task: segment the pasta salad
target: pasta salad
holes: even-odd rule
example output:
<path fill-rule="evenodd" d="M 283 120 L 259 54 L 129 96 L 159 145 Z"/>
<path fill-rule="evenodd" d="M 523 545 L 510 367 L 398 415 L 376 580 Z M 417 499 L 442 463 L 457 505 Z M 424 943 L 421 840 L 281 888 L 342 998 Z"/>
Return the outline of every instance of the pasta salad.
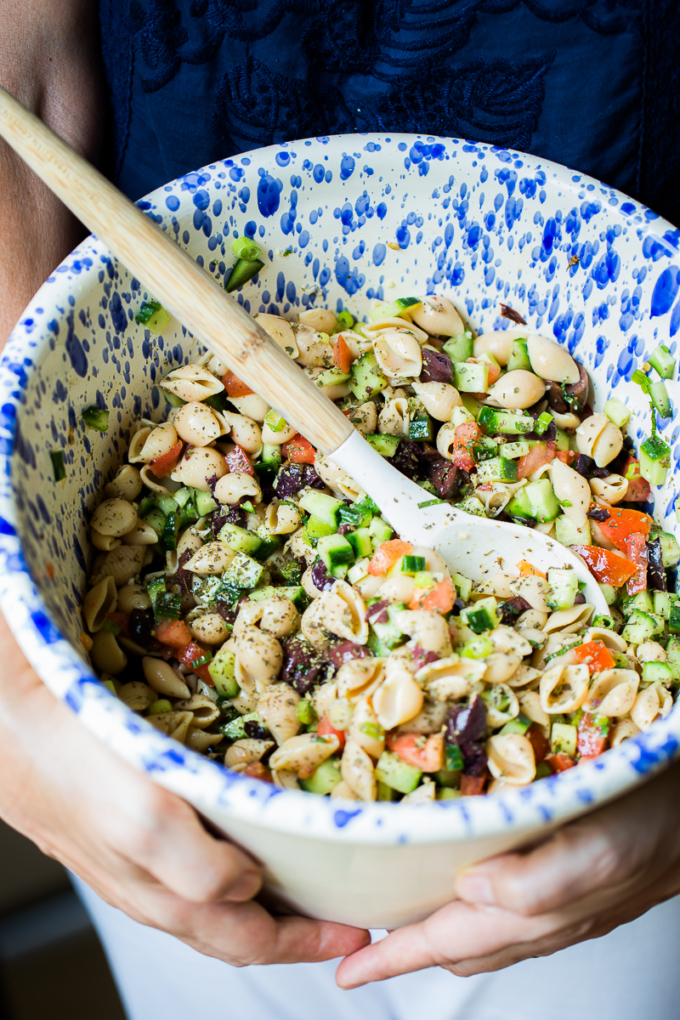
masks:
<path fill-rule="evenodd" d="M 107 485 L 88 525 L 94 554 L 90 589 L 83 602 L 83 643 L 109 690 L 165 734 L 241 773 L 284 787 L 339 798 L 417 803 L 493 792 L 530 783 L 596 757 L 669 713 L 680 681 L 680 601 L 672 592 L 680 547 L 646 512 L 667 467 L 664 443 L 654 432 L 636 455 L 624 429 L 630 412 L 618 399 L 593 414 L 587 373 L 563 347 L 528 331 L 518 312 L 502 307 L 515 326 L 474 337 L 447 297 L 402 298 L 372 310 L 366 323 L 322 308 L 303 311 L 295 323 L 267 313 L 257 319 L 383 456 L 437 500 L 450 501 L 472 514 L 510 520 L 548 533 L 583 557 L 607 597 L 609 615 L 594 615 L 571 569 L 541 571 L 526 562 L 479 585 L 449 570 L 439 554 L 396 536 L 372 500 L 217 359 L 208 355 L 170 372 L 159 385 L 167 400 L 163 422 L 136 421 L 125 462 Z M 669 405 L 664 382 L 675 368 L 666 348 L 659 348 L 639 381 L 662 416 Z M 90 427 L 106 430 L 106 413 L 90 407 L 83 414 Z"/>

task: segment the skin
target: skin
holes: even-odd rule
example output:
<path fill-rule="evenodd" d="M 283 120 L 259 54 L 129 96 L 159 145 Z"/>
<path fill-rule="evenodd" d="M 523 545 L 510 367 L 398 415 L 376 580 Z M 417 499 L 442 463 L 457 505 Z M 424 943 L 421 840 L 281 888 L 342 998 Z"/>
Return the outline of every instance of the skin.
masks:
<path fill-rule="evenodd" d="M 101 897 L 137 920 L 171 933 L 203 953 L 237 965 L 326 960 L 350 953 L 367 943 L 367 933 L 346 926 L 270 914 L 256 899 L 262 880 L 259 867 L 242 851 L 208 833 L 191 807 L 136 772 L 96 740 L 44 686 L 21 653 L 4 620 L 0 616 L 0 772 L 0 817 L 85 880 Z M 89 0 L 2 0 L 0 7 L 0 82 L 92 162 L 98 158 L 103 109 L 97 54 L 96 4 Z M 42 281 L 84 236 L 84 229 L 0 140 L 0 347 Z"/>
<path fill-rule="evenodd" d="M 105 899 L 141 922 L 169 932 L 200 951 L 235 965 L 311 961 L 347 956 L 338 971 L 338 984 L 347 988 L 435 965 L 461 975 L 497 970 L 525 958 L 548 954 L 581 940 L 598 937 L 680 891 L 680 843 L 676 807 L 680 790 L 680 770 L 676 766 L 632 795 L 570 826 L 533 851 L 496 858 L 460 874 L 459 898 L 423 922 L 394 932 L 376 946 L 367 946 L 367 933 L 343 926 L 269 914 L 254 898 L 261 887 L 260 869 L 243 852 L 208 833 L 188 804 L 142 777 L 99 743 L 38 680 L 0 617 L 0 775 L 0 817 L 83 878 Z M 0 7 L 0 82 L 92 161 L 98 159 L 102 113 L 93 0 L 2 0 Z M 0 345 L 41 282 L 83 236 L 83 229 L 0 141 Z"/>

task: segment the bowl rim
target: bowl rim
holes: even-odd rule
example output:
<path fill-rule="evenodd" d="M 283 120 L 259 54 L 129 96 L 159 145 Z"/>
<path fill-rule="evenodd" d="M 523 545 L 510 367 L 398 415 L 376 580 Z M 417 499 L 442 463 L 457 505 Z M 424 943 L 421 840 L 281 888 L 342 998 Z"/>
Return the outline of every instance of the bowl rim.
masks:
<path fill-rule="evenodd" d="M 680 705 L 650 729 L 631 738 L 599 759 L 521 788 L 507 789 L 496 795 L 463 798 L 418 805 L 333 800 L 300 791 L 279 789 L 230 771 L 169 739 L 136 715 L 99 683 L 90 667 L 54 625 L 22 553 L 17 530 L 18 514 L 11 487 L 12 449 L 24 390 L 47 342 L 44 331 L 56 305 L 65 308 L 74 291 L 83 292 L 111 256 L 103 244 L 92 235 L 67 256 L 31 300 L 9 338 L 0 363 L 0 606 L 24 654 L 49 688 L 79 715 L 84 724 L 118 754 L 209 816 L 227 818 L 276 831 L 339 842 L 390 845 L 460 841 L 553 826 L 627 792 L 647 776 L 665 766 L 677 755 L 680 744 Z M 155 189 L 137 203 L 170 222 L 166 200 L 172 193 L 179 201 L 174 216 L 191 201 L 184 182 L 246 158 L 259 167 L 277 168 L 276 156 L 293 145 L 322 146 L 324 155 L 373 142 L 387 152 L 385 134 L 370 133 L 298 140 L 268 146 L 210 164 Z M 546 171 L 546 186 L 574 189 L 572 169 L 516 150 L 500 150 L 523 160 L 528 169 Z M 623 194 L 579 172 L 578 189 L 590 183 L 616 197 L 619 208 L 625 201 L 633 204 L 638 232 L 673 226 Z M 494 146 L 422 134 L 388 133 L 389 144 L 441 141 L 445 146 L 471 144 L 486 152 L 497 151 Z"/>

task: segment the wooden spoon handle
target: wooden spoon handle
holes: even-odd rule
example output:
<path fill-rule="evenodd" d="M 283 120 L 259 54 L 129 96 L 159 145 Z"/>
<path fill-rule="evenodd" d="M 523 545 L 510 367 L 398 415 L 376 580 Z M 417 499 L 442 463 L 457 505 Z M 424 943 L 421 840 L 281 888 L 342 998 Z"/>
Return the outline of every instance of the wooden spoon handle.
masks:
<path fill-rule="evenodd" d="M 325 454 L 331 454 L 354 432 L 353 427 L 339 410 L 224 289 L 182 249 L 100 173 L 7 92 L 0 87 L 0 134 L 34 172 L 111 251 L 188 330 Z"/>

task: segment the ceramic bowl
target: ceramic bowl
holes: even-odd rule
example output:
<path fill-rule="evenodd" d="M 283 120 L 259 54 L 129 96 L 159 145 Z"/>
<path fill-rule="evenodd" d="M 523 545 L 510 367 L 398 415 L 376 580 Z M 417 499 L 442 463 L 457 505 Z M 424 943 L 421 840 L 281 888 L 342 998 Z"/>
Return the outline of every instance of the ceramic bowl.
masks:
<path fill-rule="evenodd" d="M 416 807 L 338 801 L 275 788 L 229 772 L 162 736 L 98 684 L 83 653 L 79 610 L 87 575 L 86 520 L 124 454 L 131 423 L 141 415 L 162 418 L 166 405 L 156 384 L 171 369 L 197 355 L 197 345 L 175 320 L 161 337 L 153 337 L 133 320 L 146 290 L 91 236 L 54 272 L 29 305 L 6 348 L 0 370 L 0 604 L 23 650 L 49 688 L 107 745 L 153 779 L 179 794 L 264 863 L 269 887 L 292 906 L 311 915 L 365 926 L 394 927 L 422 917 L 451 898 L 457 868 L 515 846 L 630 789 L 674 758 L 680 735 L 680 709 L 595 762 L 503 795 L 460 799 Z M 554 337 L 586 366 L 596 385 L 598 408 L 613 392 L 634 410 L 630 433 L 638 438 L 650 428 L 647 404 L 629 376 L 659 342 L 671 344 L 680 324 L 680 232 L 624 195 L 570 170 L 524 154 L 458 140 L 406 135 L 359 135 L 299 141 L 257 150 L 186 175 L 149 195 L 138 204 L 199 262 L 221 279 L 233 261 L 230 244 L 237 234 L 254 236 L 266 252 L 266 267 L 237 296 L 247 309 L 290 315 L 314 304 L 365 314 L 370 299 L 435 292 L 449 295 L 476 331 L 504 328 L 500 301 L 520 310 L 532 329 Z M 676 484 L 673 475 L 657 494 L 656 515 L 667 530 L 676 530 Z M 111 410 L 107 434 L 86 430 L 80 412 L 93 403 Z M 674 467 L 680 461 L 679 427 L 672 418 L 658 425 L 672 446 Z M 67 477 L 55 483 L 50 454 L 62 450 Z"/>

